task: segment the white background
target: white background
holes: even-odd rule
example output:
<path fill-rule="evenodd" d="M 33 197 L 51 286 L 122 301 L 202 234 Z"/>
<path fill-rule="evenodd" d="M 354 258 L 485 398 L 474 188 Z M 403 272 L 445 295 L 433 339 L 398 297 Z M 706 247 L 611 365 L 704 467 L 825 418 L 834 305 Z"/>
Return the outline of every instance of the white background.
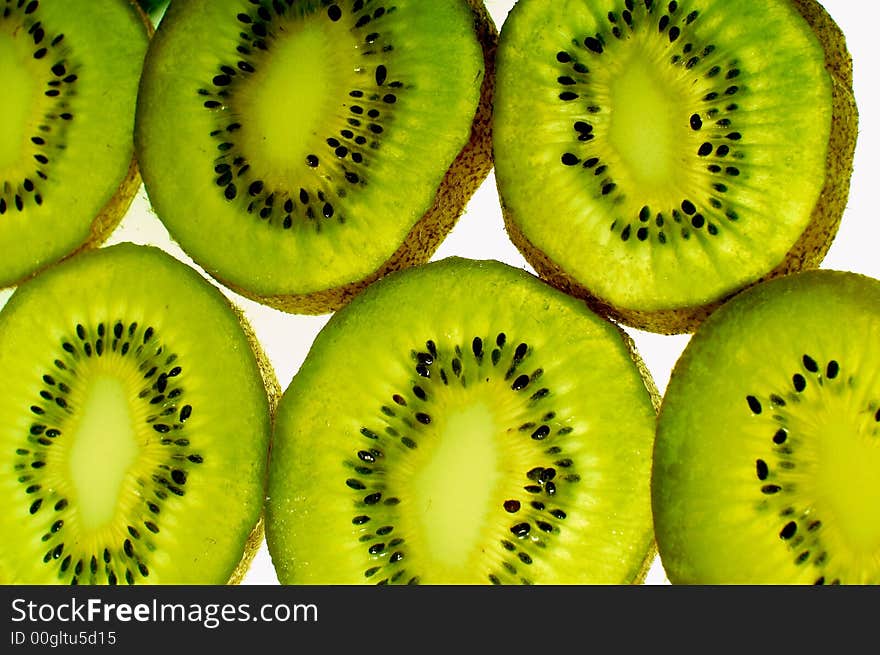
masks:
<path fill-rule="evenodd" d="M 844 31 L 854 61 L 855 93 L 860 113 L 860 131 L 856 154 L 850 201 L 837 237 L 822 267 L 860 272 L 880 279 L 880 260 L 877 256 L 878 242 L 878 202 L 872 199 L 873 185 L 880 183 L 880 96 L 871 80 L 878 80 L 877 69 L 880 64 L 880 47 L 875 31 L 878 11 L 874 0 L 825 0 L 824 6 Z M 479 259 L 495 259 L 531 270 L 509 241 L 504 230 L 493 177 L 491 173 L 473 198 L 456 226 L 435 254 L 434 259 L 454 255 Z M 303 360 L 313 339 L 329 317 L 292 316 L 259 305 L 226 291 L 234 302 L 243 309 L 273 364 L 280 384 L 286 387 Z M 151 212 L 145 194 L 141 191 L 131 209 L 108 243 L 127 241 L 157 245 L 188 263 L 193 263 L 171 240 L 161 223 Z M 687 336 L 664 336 L 629 330 L 661 393 L 665 388 L 671 369 L 688 340 Z M 245 579 L 244 584 L 278 584 L 267 549 L 263 546 Z M 487 0 L 486 4 L 500 28 L 514 0 Z M 647 582 L 658 585 L 667 582 L 658 560 L 650 571 Z M 0 293 L 0 305 L 11 294 L 8 290 Z"/>

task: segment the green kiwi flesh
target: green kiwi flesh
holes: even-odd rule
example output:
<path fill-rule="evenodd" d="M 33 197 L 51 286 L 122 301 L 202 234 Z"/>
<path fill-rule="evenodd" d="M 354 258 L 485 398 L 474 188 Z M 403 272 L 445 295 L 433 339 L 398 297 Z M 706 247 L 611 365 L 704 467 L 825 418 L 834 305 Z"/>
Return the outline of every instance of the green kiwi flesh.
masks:
<path fill-rule="evenodd" d="M 134 157 L 133 134 L 136 98 L 140 73 L 149 38 L 149 28 L 136 7 L 126 0 L 100 2 L 60 0 L 7 0 L 0 4 L 0 68 L 3 72 L 3 100 L 0 104 L 0 287 L 12 287 L 38 271 L 78 251 L 100 244 L 119 223 L 141 183 Z"/>
<path fill-rule="evenodd" d="M 812 0 L 674 1 L 630 0 L 520 0 L 502 27 L 498 53 L 494 138 L 497 183 L 510 238 L 541 275 L 563 290 L 586 299 L 596 310 L 628 325 L 660 333 L 690 332 L 725 299 L 759 280 L 819 265 L 832 241 L 847 201 L 857 129 L 857 111 L 852 92 L 852 65 L 843 34 L 822 7 Z"/>
<path fill-rule="evenodd" d="M 279 403 L 271 460 L 266 517 L 266 541 L 280 581 L 285 584 L 548 584 L 641 582 L 654 555 L 649 494 L 650 457 L 654 433 L 656 390 L 625 333 L 578 302 L 524 271 L 498 262 L 451 258 L 393 273 L 369 288 L 329 319 Z"/>
<path fill-rule="evenodd" d="M 428 260 L 491 168 L 490 120 L 496 28 L 481 1 L 355 0 L 332 2 L 277 0 L 197 0 L 170 4 L 149 47 L 138 103 L 136 143 L 146 189 L 156 213 L 172 236 L 206 272 L 244 296 L 290 312 L 324 313 L 338 308 L 366 284 L 392 270 Z"/>
<path fill-rule="evenodd" d="M 719 308 L 696 331 L 673 371 L 662 403 L 656 438 L 652 488 L 656 535 L 663 567 L 673 584 L 880 584 L 880 383 L 876 374 L 880 363 L 880 282 L 862 275 L 825 269 L 794 274 L 756 285 Z"/>
<path fill-rule="evenodd" d="M 239 580 L 260 544 L 274 384 L 271 368 L 257 349 L 252 333 L 223 295 L 194 270 L 156 248 L 126 243 L 83 253 L 49 269 L 20 285 L 0 312 L 0 366 L 4 381 L 0 404 L 0 493 L 4 510 L 0 515 L 0 584 L 216 584 Z"/>

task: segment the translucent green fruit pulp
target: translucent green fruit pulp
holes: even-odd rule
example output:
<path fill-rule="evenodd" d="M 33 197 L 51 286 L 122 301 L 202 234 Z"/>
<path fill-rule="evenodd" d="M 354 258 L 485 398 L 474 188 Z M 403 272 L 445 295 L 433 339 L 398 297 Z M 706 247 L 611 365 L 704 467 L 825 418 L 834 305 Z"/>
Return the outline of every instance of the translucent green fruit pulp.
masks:
<path fill-rule="evenodd" d="M 880 282 L 854 273 L 820 270 L 792 275 L 755 286 L 720 308 L 696 332 L 673 371 L 660 412 L 653 470 L 653 503 L 657 539 L 664 568 L 672 582 L 702 584 L 877 584 L 880 579 L 880 387 L 876 374 L 880 355 Z"/>
<path fill-rule="evenodd" d="M 241 0 L 195 0 L 171 5 L 161 20 L 147 56 L 138 102 L 136 141 L 147 193 L 156 212 L 173 237 L 204 270 L 234 290 L 260 302 L 291 312 L 323 313 L 337 309 L 370 282 L 389 272 L 429 259 L 491 167 L 490 121 L 497 31 L 482 2 L 401 0 L 394 2 L 245 2 Z"/>
<path fill-rule="evenodd" d="M 101 243 L 114 229 L 130 205 L 141 182 L 134 156 L 133 132 L 138 83 L 149 37 L 149 26 L 128 0 L 32 0 L 4 4 L 0 14 L 0 69 L 3 75 L 3 100 L 0 111 L 0 288 L 13 286 L 62 259 Z"/>
<path fill-rule="evenodd" d="M 615 326 L 528 273 L 497 262 L 450 259 L 398 272 L 376 283 L 331 318 L 279 403 L 270 470 L 266 541 L 282 584 L 432 584 L 627 583 L 641 580 L 654 555 L 649 496 L 650 459 L 655 417 L 653 384 L 625 335 Z"/>
<path fill-rule="evenodd" d="M 852 92 L 852 65 L 843 34 L 821 6 L 812 0 L 782 0 L 639 2 L 616 0 L 519 1 L 501 28 L 493 131 L 496 177 L 509 236 L 538 272 L 557 287 L 587 300 L 597 311 L 632 326 L 661 333 L 690 332 L 724 300 L 759 280 L 819 265 L 831 243 L 847 201 L 857 129 L 857 111 Z"/>
<path fill-rule="evenodd" d="M 85 253 L 55 266 L 20 286 L 0 312 L 0 369 L 5 373 L 0 406 L 0 495 L 5 510 L 0 514 L 0 582 L 8 584 L 219 584 L 240 579 L 259 546 L 275 383 L 272 371 L 238 312 L 199 273 L 153 247 L 122 244 Z"/>

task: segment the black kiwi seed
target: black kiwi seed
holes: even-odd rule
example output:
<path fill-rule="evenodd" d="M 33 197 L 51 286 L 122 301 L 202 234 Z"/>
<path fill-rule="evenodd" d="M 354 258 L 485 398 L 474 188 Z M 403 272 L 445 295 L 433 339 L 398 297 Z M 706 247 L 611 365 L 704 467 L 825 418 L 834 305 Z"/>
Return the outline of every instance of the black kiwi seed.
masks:
<path fill-rule="evenodd" d="M 779 534 L 780 538 L 784 540 L 788 540 L 792 538 L 796 534 L 797 530 L 797 522 L 791 521 L 786 524 L 782 529 Z"/>
<path fill-rule="evenodd" d="M 597 38 L 593 37 L 586 37 L 584 40 L 584 46 L 591 51 L 597 54 L 601 54 L 603 51 L 603 47 L 601 42 Z"/>
<path fill-rule="evenodd" d="M 768 466 L 764 460 L 758 459 L 756 464 L 757 476 L 759 480 L 766 480 L 769 474 L 769 470 Z"/>
<path fill-rule="evenodd" d="M 474 354 L 478 361 L 482 361 L 483 352 L 483 348 L 482 339 L 479 337 L 475 337 L 472 342 L 472 350 Z"/>
<path fill-rule="evenodd" d="M 830 379 L 836 378 L 839 372 L 840 368 L 838 362 L 833 360 L 828 363 L 826 370 L 826 377 Z"/>
<path fill-rule="evenodd" d="M 387 79 L 387 68 L 383 65 L 380 64 L 376 69 L 375 76 L 376 82 L 378 86 L 384 85 Z"/>
<path fill-rule="evenodd" d="M 515 391 L 519 391 L 526 388 L 529 384 L 530 380 L 529 376 L 525 375 L 519 375 L 514 382 L 511 387 Z"/>
<path fill-rule="evenodd" d="M 761 414 L 762 410 L 762 406 L 759 400 L 753 395 L 749 395 L 746 399 L 749 407 L 754 414 Z"/>
<path fill-rule="evenodd" d="M 550 427 L 546 425 L 542 425 L 532 433 L 531 438 L 535 440 L 542 440 L 546 438 L 550 433 Z"/>
<path fill-rule="evenodd" d="M 531 480 L 538 481 L 543 473 L 544 469 L 543 467 L 536 467 L 526 472 L 526 477 Z"/>
<path fill-rule="evenodd" d="M 511 527 L 510 530 L 513 534 L 520 538 L 522 538 L 528 535 L 530 531 L 530 524 L 525 522 L 516 524 Z"/>

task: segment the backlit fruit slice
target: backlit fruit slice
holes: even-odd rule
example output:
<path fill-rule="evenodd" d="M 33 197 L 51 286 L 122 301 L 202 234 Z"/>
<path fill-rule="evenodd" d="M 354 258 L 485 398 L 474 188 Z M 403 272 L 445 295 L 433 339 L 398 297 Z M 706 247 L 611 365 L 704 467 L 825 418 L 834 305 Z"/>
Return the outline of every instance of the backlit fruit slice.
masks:
<path fill-rule="evenodd" d="M 664 568 L 672 582 L 704 584 L 794 584 L 880 584 L 880 343 L 880 282 L 854 273 L 821 270 L 806 272 L 758 285 L 722 307 L 697 330 L 673 371 L 662 406 L 655 448 L 653 495 L 657 541 Z"/>
<path fill-rule="evenodd" d="M 149 37 L 147 23 L 128 0 L 10 0 L 0 3 L 0 66 L 3 96 L 0 105 L 0 287 L 9 287 L 72 253 L 100 244 L 118 224 L 141 184 L 133 154 L 133 131 L 138 81 Z"/>
<path fill-rule="evenodd" d="M 649 475 L 655 416 L 653 383 L 624 334 L 580 303 L 521 270 L 496 262 L 481 262 L 454 258 L 399 272 L 375 284 L 330 319 L 280 402 L 270 469 L 266 540 L 281 583 L 356 584 L 622 583 L 641 581 L 654 552 L 650 510 Z"/>
<path fill-rule="evenodd" d="M 490 118 L 496 29 L 481 1 L 347 0 L 338 2 L 259 0 L 197 0 L 170 4 L 148 53 L 139 101 L 136 138 L 146 188 L 158 216 L 187 253 L 211 275 L 245 296 L 291 312 L 322 313 L 338 308 L 364 285 L 390 271 L 429 259 L 491 167 Z"/>
<path fill-rule="evenodd" d="M 819 4 L 810 0 L 680 0 L 672 1 L 632 0 L 520 0 L 504 23 L 499 48 L 495 124 L 496 178 L 511 239 L 545 278 L 615 319 L 640 328 L 662 333 L 691 332 L 722 300 L 763 278 L 819 265 L 836 231 L 847 200 L 857 128 L 850 59 L 842 33 Z"/>
<path fill-rule="evenodd" d="M 270 430 L 270 392 L 274 398 L 274 377 L 267 361 L 252 348 L 256 342 L 226 298 L 194 270 L 154 248 L 123 244 L 78 255 L 19 286 L 0 313 L 0 366 L 4 380 L 0 403 L 0 535 L 0 582 L 7 584 L 167 584 L 217 584 L 240 579 L 259 545 Z"/>

